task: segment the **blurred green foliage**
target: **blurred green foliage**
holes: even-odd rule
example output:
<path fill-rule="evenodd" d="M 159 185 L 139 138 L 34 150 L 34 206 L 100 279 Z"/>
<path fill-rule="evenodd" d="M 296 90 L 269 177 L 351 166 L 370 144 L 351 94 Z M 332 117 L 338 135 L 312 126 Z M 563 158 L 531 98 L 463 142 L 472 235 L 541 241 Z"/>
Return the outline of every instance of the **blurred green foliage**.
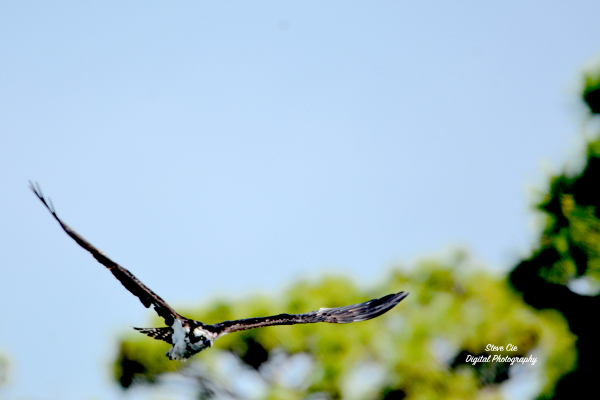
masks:
<path fill-rule="evenodd" d="M 596 367 L 600 354 L 600 348 L 597 344 L 598 329 L 593 322 L 593 316 L 600 308 L 600 202 L 600 132 L 596 132 L 597 139 L 587 143 L 585 164 L 581 170 L 571 175 L 564 173 L 550 179 L 549 190 L 536 207 L 545 215 L 545 224 L 537 247 L 529 258 L 519 263 L 510 274 L 510 283 L 520 292 L 527 303 L 538 309 L 555 309 L 564 315 L 572 332 L 578 337 L 577 344 L 578 357 L 575 370 L 560 380 L 553 395 L 554 399 L 583 397 L 595 390 Z M 589 108 L 592 115 L 600 113 L 600 72 L 586 75 L 582 98 Z"/>
<path fill-rule="evenodd" d="M 583 99 L 590 109 L 593 114 L 600 114 L 600 71 L 596 71 L 585 74 L 585 82 L 584 89 L 582 95 Z"/>
<path fill-rule="evenodd" d="M 8 359 L 0 353 L 0 387 L 6 384 L 8 379 L 8 372 L 9 366 Z"/>
<path fill-rule="evenodd" d="M 362 290 L 345 278 L 331 276 L 295 284 L 279 298 L 251 297 L 241 301 L 215 301 L 203 307 L 182 313 L 188 317 L 212 324 L 224 320 L 276 314 L 282 312 L 300 313 L 324 307 L 336 307 L 360 302 L 401 290 L 407 291 L 411 294 L 391 311 L 370 321 L 341 325 L 325 323 L 261 328 L 228 335 L 218 340 L 213 348 L 203 352 L 187 363 L 172 362 L 164 356 L 168 345 L 138 334 L 131 334 L 122 341 L 120 355 L 115 364 L 115 378 L 126 388 L 133 383 L 156 383 L 162 374 L 178 369 L 190 369 L 196 363 L 202 364 L 216 380 L 228 380 L 215 367 L 223 356 L 235 357 L 244 368 L 255 371 L 263 382 L 263 399 L 301 399 L 312 393 L 320 393 L 330 398 L 438 399 L 499 398 L 502 383 L 508 380 L 509 363 L 481 363 L 474 366 L 465 361 L 467 355 L 537 356 L 544 393 L 550 393 L 559 378 L 575 365 L 574 338 L 560 313 L 550 310 L 539 311 L 528 306 L 510 288 L 506 281 L 472 265 L 461 252 L 450 262 L 426 261 L 409 270 L 397 268 L 390 272 L 383 283 L 370 291 Z M 300 353 L 310 360 L 308 371 L 300 382 L 289 384 L 277 378 L 277 359 L 291 359 Z M 361 373 L 366 367 L 380 373 L 374 383 L 364 382 L 361 389 Z M 506 347 L 509 343 L 518 347 L 517 351 L 485 352 L 487 344 Z M 153 325 L 161 325 L 156 318 Z"/>

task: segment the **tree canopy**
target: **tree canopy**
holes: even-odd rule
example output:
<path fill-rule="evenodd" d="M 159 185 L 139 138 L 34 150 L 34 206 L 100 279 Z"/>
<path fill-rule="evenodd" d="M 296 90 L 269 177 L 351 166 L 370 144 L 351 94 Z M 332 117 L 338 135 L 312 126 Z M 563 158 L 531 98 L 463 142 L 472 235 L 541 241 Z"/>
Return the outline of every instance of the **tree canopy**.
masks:
<path fill-rule="evenodd" d="M 523 296 L 525 302 L 538 309 L 554 309 L 560 311 L 568 322 L 571 331 L 578 337 L 577 344 L 578 358 L 575 370 L 559 382 L 554 398 L 570 398 L 589 393 L 595 383 L 596 366 L 600 353 L 600 349 L 597 345 L 598 329 L 593 323 L 593 313 L 600 309 L 600 291 L 596 289 L 600 282 L 600 131 L 596 133 L 596 138 L 587 144 L 585 164 L 581 170 L 571 175 L 564 173 L 551 178 L 549 190 L 537 207 L 546 217 L 545 225 L 537 247 L 529 258 L 519 263 L 510 275 L 510 282 Z M 582 98 L 596 120 L 600 111 L 600 71 L 586 75 Z M 578 290 L 576 285 L 581 286 L 584 290 Z"/>
<path fill-rule="evenodd" d="M 561 314 L 552 310 L 537 310 L 528 306 L 511 289 L 505 280 L 474 266 L 463 253 L 458 253 L 452 262 L 426 261 L 411 269 L 394 268 L 382 284 L 371 290 L 360 289 L 348 279 L 331 276 L 295 284 L 277 298 L 254 297 L 234 302 L 219 300 L 199 309 L 191 309 L 183 315 L 209 323 L 249 316 L 262 316 L 284 312 L 299 313 L 323 307 L 335 307 L 363 301 L 402 289 L 411 293 L 398 307 L 380 317 L 369 321 L 344 325 L 318 324 L 262 328 L 228 335 L 217 341 L 214 348 L 201 353 L 188 363 L 174 363 L 163 356 L 169 345 L 138 335 L 131 335 L 121 342 L 119 357 L 115 364 L 115 377 L 124 388 L 141 382 L 157 383 L 165 373 L 180 370 L 191 371 L 199 363 L 205 372 L 204 388 L 211 386 L 205 381 L 220 382 L 218 390 L 234 393 L 235 379 L 217 368 L 222 358 L 235 359 L 242 369 L 253 371 L 262 388 L 260 399 L 299 399 L 315 393 L 331 399 L 346 398 L 420 399 L 431 398 L 497 398 L 520 364 L 507 362 L 475 363 L 467 362 L 467 355 L 476 356 L 496 355 L 514 357 L 537 356 L 537 364 L 525 366 L 542 371 L 541 390 L 550 394 L 557 380 L 572 369 L 575 363 L 574 338 Z M 291 380 L 283 377 L 282 371 L 301 360 L 305 363 L 304 371 Z M 503 351 L 485 351 L 489 344 L 503 346 Z M 508 343 L 519 350 L 507 351 Z"/>

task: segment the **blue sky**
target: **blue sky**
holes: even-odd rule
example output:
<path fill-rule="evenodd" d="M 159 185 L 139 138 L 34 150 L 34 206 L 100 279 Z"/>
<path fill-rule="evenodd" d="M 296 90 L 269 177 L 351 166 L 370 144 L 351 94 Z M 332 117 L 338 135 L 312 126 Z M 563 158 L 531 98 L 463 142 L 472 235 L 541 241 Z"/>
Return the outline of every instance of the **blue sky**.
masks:
<path fill-rule="evenodd" d="M 595 1 L 479 2 L 219 2 L 17 2 L 0 4 L 0 169 L 1 189 L 0 350 L 11 359 L 10 384 L 0 391 L 3 398 L 70 399 L 119 397 L 119 390 L 109 381 L 116 340 L 132 326 L 146 326 L 150 313 L 108 273 L 65 235 L 27 188 L 27 180 L 38 180 L 65 221 L 176 307 L 259 293 L 277 295 L 296 280 L 329 272 L 347 274 L 365 286 L 377 284 L 392 266 L 461 246 L 495 270 L 506 271 L 531 248 L 536 232 L 530 207 L 536 189 L 543 189 L 549 173 L 558 170 L 581 150 L 580 76 L 586 64 L 600 55 L 599 3 Z"/>

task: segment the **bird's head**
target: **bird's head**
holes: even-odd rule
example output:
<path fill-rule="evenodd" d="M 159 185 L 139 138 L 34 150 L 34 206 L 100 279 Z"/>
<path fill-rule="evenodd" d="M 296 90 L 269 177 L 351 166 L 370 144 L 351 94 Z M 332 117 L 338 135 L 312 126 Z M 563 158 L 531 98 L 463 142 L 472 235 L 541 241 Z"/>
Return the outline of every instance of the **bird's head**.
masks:
<path fill-rule="evenodd" d="M 207 348 L 212 347 L 214 340 L 214 336 L 208 331 L 199 326 L 191 330 L 190 334 L 188 336 L 190 345 L 195 353 L 199 352 Z"/>

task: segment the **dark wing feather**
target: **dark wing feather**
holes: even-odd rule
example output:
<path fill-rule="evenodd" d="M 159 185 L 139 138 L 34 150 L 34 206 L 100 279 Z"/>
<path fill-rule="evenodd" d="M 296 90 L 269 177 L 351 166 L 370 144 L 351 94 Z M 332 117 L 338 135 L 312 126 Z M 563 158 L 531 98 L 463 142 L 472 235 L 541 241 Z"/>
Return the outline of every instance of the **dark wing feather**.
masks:
<path fill-rule="evenodd" d="M 281 314 L 267 317 L 251 318 L 232 321 L 226 321 L 207 327 L 215 334 L 215 338 L 230 333 L 243 330 L 275 325 L 287 325 L 313 323 L 321 322 L 336 323 L 348 323 L 368 320 L 376 317 L 388 311 L 394 307 L 409 294 L 404 292 L 400 292 L 395 294 L 390 294 L 378 299 L 374 299 L 363 303 L 335 308 L 326 308 L 302 314 Z"/>
<path fill-rule="evenodd" d="M 30 182 L 30 188 L 42 202 L 61 226 L 64 231 L 82 247 L 86 250 L 91 253 L 93 257 L 103 265 L 108 268 L 113 275 L 119 280 L 126 289 L 139 298 L 143 305 L 148 308 L 153 304 L 155 310 L 160 317 L 164 318 L 167 325 L 172 326 L 174 319 L 180 317 L 166 302 L 141 282 L 129 271 L 108 258 L 104 253 L 92 245 L 61 220 L 57 215 L 51 201 L 46 201 L 38 184 L 35 185 Z"/>
<path fill-rule="evenodd" d="M 172 345 L 172 337 L 173 329 L 169 327 L 157 328 L 138 328 L 134 327 L 134 329 L 153 338 L 157 340 L 162 340 Z"/>

